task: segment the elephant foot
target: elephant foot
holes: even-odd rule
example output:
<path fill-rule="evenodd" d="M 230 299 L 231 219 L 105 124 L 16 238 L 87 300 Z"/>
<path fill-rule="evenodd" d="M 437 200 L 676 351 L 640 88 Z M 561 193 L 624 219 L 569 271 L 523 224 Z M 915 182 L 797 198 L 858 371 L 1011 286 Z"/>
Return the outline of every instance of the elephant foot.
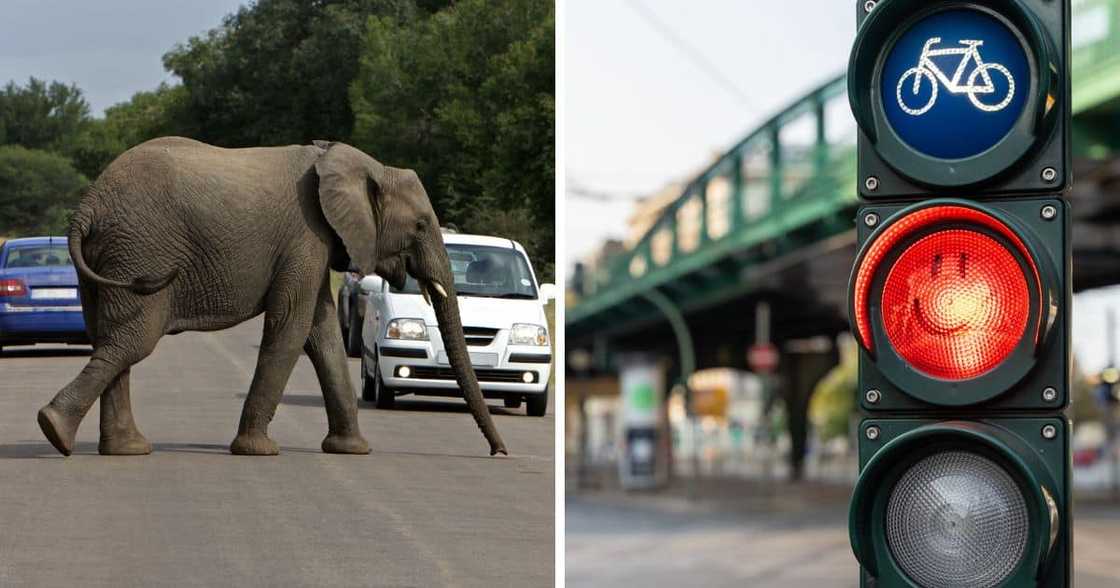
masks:
<path fill-rule="evenodd" d="M 65 415 L 49 403 L 39 411 L 37 421 L 43 433 L 56 450 L 65 456 L 71 455 L 76 434 L 81 418 Z"/>
<path fill-rule="evenodd" d="M 263 433 L 241 433 L 235 438 L 230 447 L 231 453 L 237 455 L 249 455 L 270 456 L 279 455 L 279 445 Z"/>
<path fill-rule="evenodd" d="M 98 446 L 98 450 L 101 455 L 115 455 L 119 456 L 136 455 L 149 455 L 152 451 L 152 445 L 138 431 L 129 434 L 110 437 L 102 437 Z"/>
<path fill-rule="evenodd" d="M 370 448 L 368 443 L 361 435 L 356 433 L 347 435 L 343 434 L 330 433 L 322 442 L 322 451 L 326 453 L 345 454 L 366 454 L 370 453 Z"/>

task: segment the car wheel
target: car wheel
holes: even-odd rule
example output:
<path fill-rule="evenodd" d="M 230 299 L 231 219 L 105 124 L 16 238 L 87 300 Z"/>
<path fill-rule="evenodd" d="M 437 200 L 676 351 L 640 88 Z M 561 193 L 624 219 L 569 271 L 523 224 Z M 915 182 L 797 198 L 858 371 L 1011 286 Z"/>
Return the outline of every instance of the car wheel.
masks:
<path fill-rule="evenodd" d="M 541 417 L 545 415 L 548 402 L 548 389 L 538 394 L 531 394 L 526 396 L 526 411 L 528 416 Z"/>
<path fill-rule="evenodd" d="M 385 386 L 381 374 L 379 367 L 379 361 L 375 352 L 374 375 L 374 385 L 376 390 L 375 394 L 376 398 L 375 402 L 378 409 L 394 409 L 395 403 L 395 391 Z"/>
<path fill-rule="evenodd" d="M 362 340 L 361 336 L 362 330 L 362 324 L 356 312 L 350 312 L 350 323 L 345 340 L 347 353 L 349 357 L 361 357 L 362 351 Z"/>
<path fill-rule="evenodd" d="M 505 408 L 514 409 L 520 408 L 522 402 L 522 398 L 516 395 L 513 395 L 504 397 L 504 404 Z"/>
<path fill-rule="evenodd" d="M 377 395 L 377 391 L 376 381 L 369 376 L 366 356 L 363 354 L 361 358 L 361 396 L 363 401 L 372 403 L 376 402 Z M 376 370 L 376 363 L 374 367 Z"/>

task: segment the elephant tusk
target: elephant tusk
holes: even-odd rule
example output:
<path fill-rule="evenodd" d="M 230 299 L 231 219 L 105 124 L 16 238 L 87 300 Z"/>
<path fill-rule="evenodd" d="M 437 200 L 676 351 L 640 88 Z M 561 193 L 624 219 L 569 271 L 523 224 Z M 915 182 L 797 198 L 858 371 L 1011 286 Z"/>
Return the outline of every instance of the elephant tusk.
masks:
<path fill-rule="evenodd" d="M 437 293 L 444 298 L 447 298 L 448 296 L 445 290 L 441 284 L 437 282 L 433 282 L 432 285 Z"/>
<path fill-rule="evenodd" d="M 426 285 L 422 285 L 420 289 L 424 300 L 428 306 L 433 306 L 429 295 L 428 289 Z"/>

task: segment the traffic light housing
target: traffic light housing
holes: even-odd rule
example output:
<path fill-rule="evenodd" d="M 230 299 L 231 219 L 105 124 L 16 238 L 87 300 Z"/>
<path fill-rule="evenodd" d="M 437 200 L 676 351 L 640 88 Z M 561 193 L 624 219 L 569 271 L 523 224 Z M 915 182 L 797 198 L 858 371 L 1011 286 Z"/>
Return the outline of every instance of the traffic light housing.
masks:
<path fill-rule="evenodd" d="M 973 406 L 988 410 L 1055 411 L 1068 405 L 1069 355 L 1069 206 L 1060 196 L 979 202 L 956 199 L 868 205 L 859 209 L 857 237 L 860 248 L 849 286 L 853 330 L 861 350 L 859 374 L 862 389 L 878 393 L 860 396 L 861 407 L 868 412 L 956 410 Z"/>
<path fill-rule="evenodd" d="M 849 66 L 849 96 L 858 126 L 859 193 L 865 199 L 927 197 L 932 194 L 957 194 L 968 189 L 974 197 L 1062 192 L 1071 185 L 1070 141 L 1069 0 L 977 0 L 967 1 L 887 0 L 878 2 L 858 2 L 859 27 Z"/>
<path fill-rule="evenodd" d="M 859 428 L 861 477 L 851 503 L 850 541 L 861 566 L 861 587 L 934 587 L 987 588 L 1010 586 L 1068 587 L 1071 573 L 1071 531 L 1070 518 L 1068 421 L 1060 416 L 949 421 L 933 419 L 868 419 Z"/>
<path fill-rule="evenodd" d="M 1070 426 L 1063 413 L 1070 401 L 1070 214 L 1064 194 L 1071 185 L 1069 131 L 1069 0 L 884 0 L 858 3 L 860 25 L 849 68 L 849 97 L 858 126 L 859 192 L 865 202 L 856 214 L 858 251 L 849 286 L 849 312 L 853 334 L 859 344 L 860 473 L 851 504 L 849 530 L 864 587 L 942 588 L 1068 587 L 1071 581 Z"/>

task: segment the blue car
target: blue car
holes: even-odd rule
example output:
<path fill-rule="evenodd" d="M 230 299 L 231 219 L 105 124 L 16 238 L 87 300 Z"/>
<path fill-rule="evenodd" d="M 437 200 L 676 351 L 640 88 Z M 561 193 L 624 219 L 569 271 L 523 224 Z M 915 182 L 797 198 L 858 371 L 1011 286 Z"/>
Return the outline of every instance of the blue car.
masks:
<path fill-rule="evenodd" d="M 78 291 L 77 275 L 69 254 L 67 239 L 63 237 L 36 237 L 9 240 L 0 245 L 0 350 L 4 346 L 43 343 L 83 344 L 88 342 Z"/>

